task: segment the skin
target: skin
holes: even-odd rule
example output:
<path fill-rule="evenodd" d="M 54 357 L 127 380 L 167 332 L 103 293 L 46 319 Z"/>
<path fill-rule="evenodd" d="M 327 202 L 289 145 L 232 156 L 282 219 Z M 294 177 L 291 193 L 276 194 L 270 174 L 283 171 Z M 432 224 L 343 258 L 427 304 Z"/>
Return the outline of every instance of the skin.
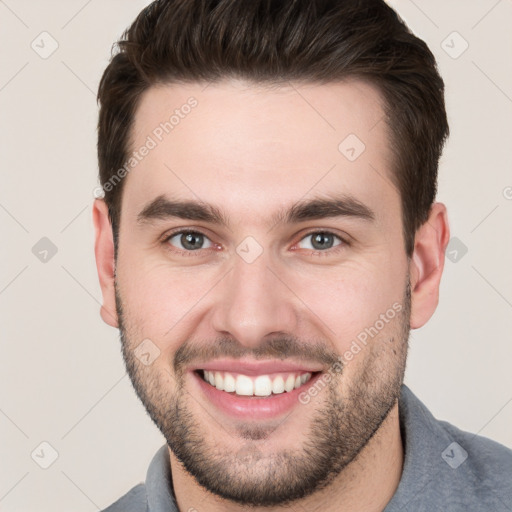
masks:
<path fill-rule="evenodd" d="M 433 205 L 428 220 L 416 233 L 414 253 L 410 259 L 405 254 L 399 193 L 391 182 L 391 156 L 381 97 L 372 85 L 352 80 L 334 84 L 298 84 L 269 88 L 234 80 L 211 84 L 168 85 L 151 88 L 143 96 L 136 113 L 132 147 L 139 148 L 156 127 L 193 95 L 199 103 L 125 178 L 122 203 L 117 262 L 105 202 L 97 199 L 94 206 L 97 268 L 103 295 L 102 319 L 110 325 L 121 328 L 124 356 L 136 391 L 167 439 L 176 404 L 188 412 L 188 431 L 198 434 L 197 451 L 231 481 L 262 485 L 271 470 L 273 478 L 283 482 L 290 476 L 276 455 L 286 454 L 314 470 L 314 460 L 304 452 L 305 445 L 317 446 L 324 438 L 311 427 L 339 412 L 341 433 L 351 432 L 349 422 L 368 418 L 354 430 L 356 440 L 337 439 L 339 465 L 311 493 L 291 503 L 259 505 L 251 510 L 323 510 L 382 511 L 399 485 L 403 459 L 396 397 L 404 374 L 408 331 L 423 326 L 435 311 L 449 232 L 446 209 L 440 202 Z M 297 354 L 295 347 L 311 349 L 309 361 L 319 362 L 313 346 L 332 356 L 345 354 L 355 337 L 398 302 L 402 312 L 389 321 L 322 391 L 278 422 L 255 418 L 242 423 L 224 415 L 203 397 L 184 366 L 176 368 L 175 357 L 183 347 L 194 347 L 198 356 L 208 347 L 223 356 L 218 340 L 229 340 L 231 350 L 249 359 L 259 353 L 272 361 L 269 342 L 284 334 L 290 337 L 290 360 Z M 351 217 L 320 218 L 296 223 L 273 223 L 273 214 L 301 200 L 332 197 L 334 192 L 351 195 L 374 212 L 374 220 Z M 206 491 L 169 448 L 174 490 L 180 510 L 236 511 L 248 509 L 246 505 Z M 169 218 L 140 223 L 136 217 L 153 200 L 162 194 L 171 199 L 204 201 L 221 209 L 230 227 L 202 221 Z M 180 227 L 203 232 L 215 246 L 186 253 L 179 236 L 165 242 L 163 236 Z M 364 152 L 352 163 L 337 148 L 351 132 L 366 144 Z M 146 338 L 159 348 L 160 356 L 149 366 L 141 365 L 133 351 Z M 247 236 L 252 236 L 264 251 L 253 263 L 247 263 L 235 250 Z M 340 237 L 329 250 L 312 250 L 310 232 L 330 232 Z M 405 292 L 410 283 L 410 305 Z"/>

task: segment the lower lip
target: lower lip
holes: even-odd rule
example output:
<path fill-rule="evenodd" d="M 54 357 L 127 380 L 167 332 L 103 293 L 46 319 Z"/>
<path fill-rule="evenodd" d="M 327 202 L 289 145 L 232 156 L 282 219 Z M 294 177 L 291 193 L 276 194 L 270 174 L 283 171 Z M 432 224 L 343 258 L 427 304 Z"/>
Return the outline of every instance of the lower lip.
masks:
<path fill-rule="evenodd" d="M 221 391 L 208 383 L 196 372 L 191 372 L 193 377 L 198 383 L 201 390 L 209 401 L 215 406 L 223 412 L 233 417 L 246 420 L 251 419 L 269 419 L 278 417 L 289 412 L 297 405 L 303 405 L 299 401 L 299 395 L 311 387 L 316 381 L 320 377 L 321 373 L 314 374 L 310 380 L 298 388 L 288 392 L 284 392 L 280 394 L 273 394 L 267 397 L 247 397 Z"/>

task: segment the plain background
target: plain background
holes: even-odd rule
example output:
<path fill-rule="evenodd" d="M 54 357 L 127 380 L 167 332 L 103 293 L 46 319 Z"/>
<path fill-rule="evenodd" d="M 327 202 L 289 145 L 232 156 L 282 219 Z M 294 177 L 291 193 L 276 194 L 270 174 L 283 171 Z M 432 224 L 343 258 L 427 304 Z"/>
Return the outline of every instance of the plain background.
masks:
<path fill-rule="evenodd" d="M 70 510 L 87 512 L 104 508 L 143 479 L 151 458 L 164 441 L 136 397 L 123 367 L 117 331 L 103 324 L 98 314 L 101 297 L 94 264 L 91 207 L 97 182 L 96 139 L 97 107 L 95 98 L 98 82 L 109 58 L 111 45 L 148 2 L 133 0 L 66 0 L 56 1 L 0 0 L 0 38 L 2 61 L 0 68 L 1 155 L 0 220 L 1 226 L 0 305 L 1 309 L 0 402 L 0 507 L 4 512 Z M 446 86 L 451 135 L 440 164 L 439 199 L 448 205 L 453 238 L 442 284 L 439 309 L 426 327 L 412 333 L 406 382 L 438 418 L 448 420 L 463 429 L 484 435 L 512 447 L 512 345 L 509 340 L 512 329 L 512 213 L 512 67 L 512 0 L 396 0 L 392 3 L 415 33 L 426 41 L 436 56 Z M 49 52 L 52 42 L 44 30 L 59 44 L 55 53 L 44 59 L 30 45 Z M 59 457 L 45 470 L 38 464 L 50 462 L 54 449 Z M 49 250 L 45 261 L 40 260 L 43 249 Z"/>

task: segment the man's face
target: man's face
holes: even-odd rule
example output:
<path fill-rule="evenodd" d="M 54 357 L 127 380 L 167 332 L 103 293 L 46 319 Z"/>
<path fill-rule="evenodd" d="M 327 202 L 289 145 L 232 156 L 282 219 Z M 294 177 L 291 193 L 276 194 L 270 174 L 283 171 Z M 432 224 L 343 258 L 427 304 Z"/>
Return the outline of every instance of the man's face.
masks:
<path fill-rule="evenodd" d="M 329 483 L 361 451 L 395 404 L 404 373 L 410 309 L 409 264 L 404 249 L 400 195 L 391 182 L 391 156 L 380 96 L 372 86 L 359 82 L 267 89 L 232 81 L 219 83 L 163 86 L 146 91 L 136 112 L 132 150 L 147 144 L 149 135 L 157 144 L 127 176 L 123 192 L 117 264 L 116 293 L 124 356 L 135 389 L 176 456 L 201 485 L 220 496 L 246 504 L 279 504 L 304 496 Z M 159 142 L 154 130 L 192 96 L 198 101 L 193 109 L 182 109 L 179 122 Z M 212 372 L 212 381 L 226 392 L 203 380 L 205 369 Z M 181 209 L 175 202 L 195 203 L 196 208 Z M 213 208 L 220 218 L 204 215 Z M 338 201 L 335 215 L 332 201 Z"/>

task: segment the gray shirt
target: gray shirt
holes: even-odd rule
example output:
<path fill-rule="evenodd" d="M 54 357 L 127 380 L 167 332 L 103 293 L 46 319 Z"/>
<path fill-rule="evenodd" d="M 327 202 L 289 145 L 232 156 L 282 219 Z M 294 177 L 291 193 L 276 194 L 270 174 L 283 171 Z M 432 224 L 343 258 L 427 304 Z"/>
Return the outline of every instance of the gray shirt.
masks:
<path fill-rule="evenodd" d="M 447 422 L 436 420 L 420 400 L 404 385 L 402 389 L 399 404 L 400 425 L 405 452 L 403 472 L 398 488 L 383 512 L 431 512 L 435 511 L 452 512 L 499 512 L 512 511 L 512 450 L 486 438 L 462 431 Z M 149 466 L 145 483 L 140 483 L 103 512 L 179 512 L 173 491 L 168 449 L 165 444 L 156 453 Z"/>

